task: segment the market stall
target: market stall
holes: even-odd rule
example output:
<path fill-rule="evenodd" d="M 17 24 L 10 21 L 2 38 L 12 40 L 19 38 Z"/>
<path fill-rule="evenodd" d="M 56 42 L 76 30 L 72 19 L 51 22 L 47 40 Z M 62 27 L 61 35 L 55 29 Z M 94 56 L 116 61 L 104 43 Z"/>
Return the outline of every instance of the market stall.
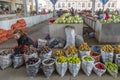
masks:
<path fill-rule="evenodd" d="M 50 23 L 49 27 L 50 37 L 53 38 L 59 37 L 65 39 L 65 27 L 68 25 L 73 26 L 75 30 L 75 34 L 77 35 L 81 35 L 82 37 L 83 33 L 83 20 L 80 16 L 79 18 L 79 15 L 74 16 L 70 16 L 69 12 L 68 14 L 66 14 L 61 17 L 56 19 L 55 22 L 51 23 Z"/>
<path fill-rule="evenodd" d="M 53 38 L 59 37 L 65 39 L 65 27 L 68 25 L 74 26 L 76 35 L 81 35 L 82 37 L 83 33 L 83 24 L 50 24 L 49 27 L 50 37 Z"/>
<path fill-rule="evenodd" d="M 99 21 L 97 21 L 95 31 L 95 35 L 97 40 L 101 43 L 119 43 L 120 41 L 120 23 L 109 23 L 105 24 L 107 23 L 102 23 Z"/>
<path fill-rule="evenodd" d="M 95 30 L 96 25 L 96 21 L 98 21 L 92 17 L 84 16 L 84 20 L 86 24 L 94 30 Z"/>

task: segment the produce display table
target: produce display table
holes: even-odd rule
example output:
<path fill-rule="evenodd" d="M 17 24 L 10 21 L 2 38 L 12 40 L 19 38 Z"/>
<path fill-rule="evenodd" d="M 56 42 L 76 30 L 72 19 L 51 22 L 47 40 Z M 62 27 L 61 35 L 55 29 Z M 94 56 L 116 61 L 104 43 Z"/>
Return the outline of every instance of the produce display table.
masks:
<path fill-rule="evenodd" d="M 96 22 L 95 35 L 97 40 L 101 43 L 119 43 L 120 41 L 120 23 L 116 24 L 108 23 L 110 24 L 103 24 L 98 21 Z"/>
<path fill-rule="evenodd" d="M 94 18 L 85 16 L 84 19 L 85 23 L 94 30 L 95 30 L 96 22 L 96 20 Z"/>
<path fill-rule="evenodd" d="M 75 31 L 76 35 L 83 35 L 83 24 L 51 24 L 50 23 L 49 28 L 50 37 L 53 38 L 57 37 L 65 39 L 65 26 L 70 25 L 75 27 Z"/>

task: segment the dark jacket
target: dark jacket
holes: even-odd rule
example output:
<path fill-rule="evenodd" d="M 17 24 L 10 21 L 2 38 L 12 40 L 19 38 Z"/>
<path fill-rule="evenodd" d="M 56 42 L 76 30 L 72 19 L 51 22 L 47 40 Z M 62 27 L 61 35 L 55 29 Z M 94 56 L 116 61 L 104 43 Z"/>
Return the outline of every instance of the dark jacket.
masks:
<path fill-rule="evenodd" d="M 34 45 L 34 41 L 33 43 L 32 39 L 25 35 L 24 35 L 20 37 L 21 38 L 17 40 L 18 46 L 19 46 L 15 51 L 16 54 L 22 54 L 24 52 L 22 51 L 25 45 L 29 47 L 30 45 Z"/>

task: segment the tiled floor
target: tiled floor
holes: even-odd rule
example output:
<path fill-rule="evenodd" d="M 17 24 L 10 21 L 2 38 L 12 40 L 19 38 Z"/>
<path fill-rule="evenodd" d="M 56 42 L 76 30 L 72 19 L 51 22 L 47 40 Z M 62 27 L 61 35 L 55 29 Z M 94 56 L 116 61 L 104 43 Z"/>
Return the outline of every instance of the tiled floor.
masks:
<path fill-rule="evenodd" d="M 38 74 L 35 78 L 32 79 L 27 75 L 26 70 L 24 65 L 23 67 L 22 67 L 18 69 L 14 69 L 11 67 L 5 70 L 0 70 L 0 80 L 47 80 L 47 77 L 46 79 L 41 69 L 40 70 Z M 68 70 L 66 74 L 62 79 L 55 71 L 53 74 L 48 80 L 120 80 L 120 73 L 118 74 L 118 78 L 114 78 L 110 76 L 107 72 L 102 77 L 98 77 L 93 71 L 92 73 L 89 77 L 85 75 L 85 74 L 82 70 L 81 68 L 80 71 L 77 77 L 72 77 L 69 71 Z M 28 28 L 28 35 L 34 40 L 35 40 L 39 38 L 45 38 L 46 36 L 49 32 L 48 33 L 49 29 L 48 31 L 49 22 L 47 21 L 44 22 L 33 26 L 34 27 Z M 2 44 L 0 44 L 0 48 L 2 48 L 6 47 L 11 48 L 15 46 L 17 44 L 15 40 L 13 39 L 10 40 Z M 84 36 L 85 41 L 89 43 L 91 45 L 95 45 L 99 43 L 95 40 L 97 39 L 91 38 L 89 38 L 87 34 L 86 36 Z M 86 29 L 87 28 L 84 28 L 84 32 Z M 88 27 L 87 29 L 89 30 Z"/>

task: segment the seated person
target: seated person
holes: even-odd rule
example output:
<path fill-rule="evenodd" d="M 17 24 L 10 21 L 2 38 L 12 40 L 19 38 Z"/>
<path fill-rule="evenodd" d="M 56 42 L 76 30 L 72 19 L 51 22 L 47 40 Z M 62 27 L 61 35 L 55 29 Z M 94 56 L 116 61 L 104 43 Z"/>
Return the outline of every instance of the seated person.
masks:
<path fill-rule="evenodd" d="M 34 44 L 33 40 L 26 35 L 22 30 L 17 30 L 12 34 L 14 34 L 14 38 L 17 40 L 18 46 L 15 47 L 13 51 L 14 51 L 14 54 L 23 54 L 27 48 L 31 46 L 31 45 L 34 46 Z"/>

